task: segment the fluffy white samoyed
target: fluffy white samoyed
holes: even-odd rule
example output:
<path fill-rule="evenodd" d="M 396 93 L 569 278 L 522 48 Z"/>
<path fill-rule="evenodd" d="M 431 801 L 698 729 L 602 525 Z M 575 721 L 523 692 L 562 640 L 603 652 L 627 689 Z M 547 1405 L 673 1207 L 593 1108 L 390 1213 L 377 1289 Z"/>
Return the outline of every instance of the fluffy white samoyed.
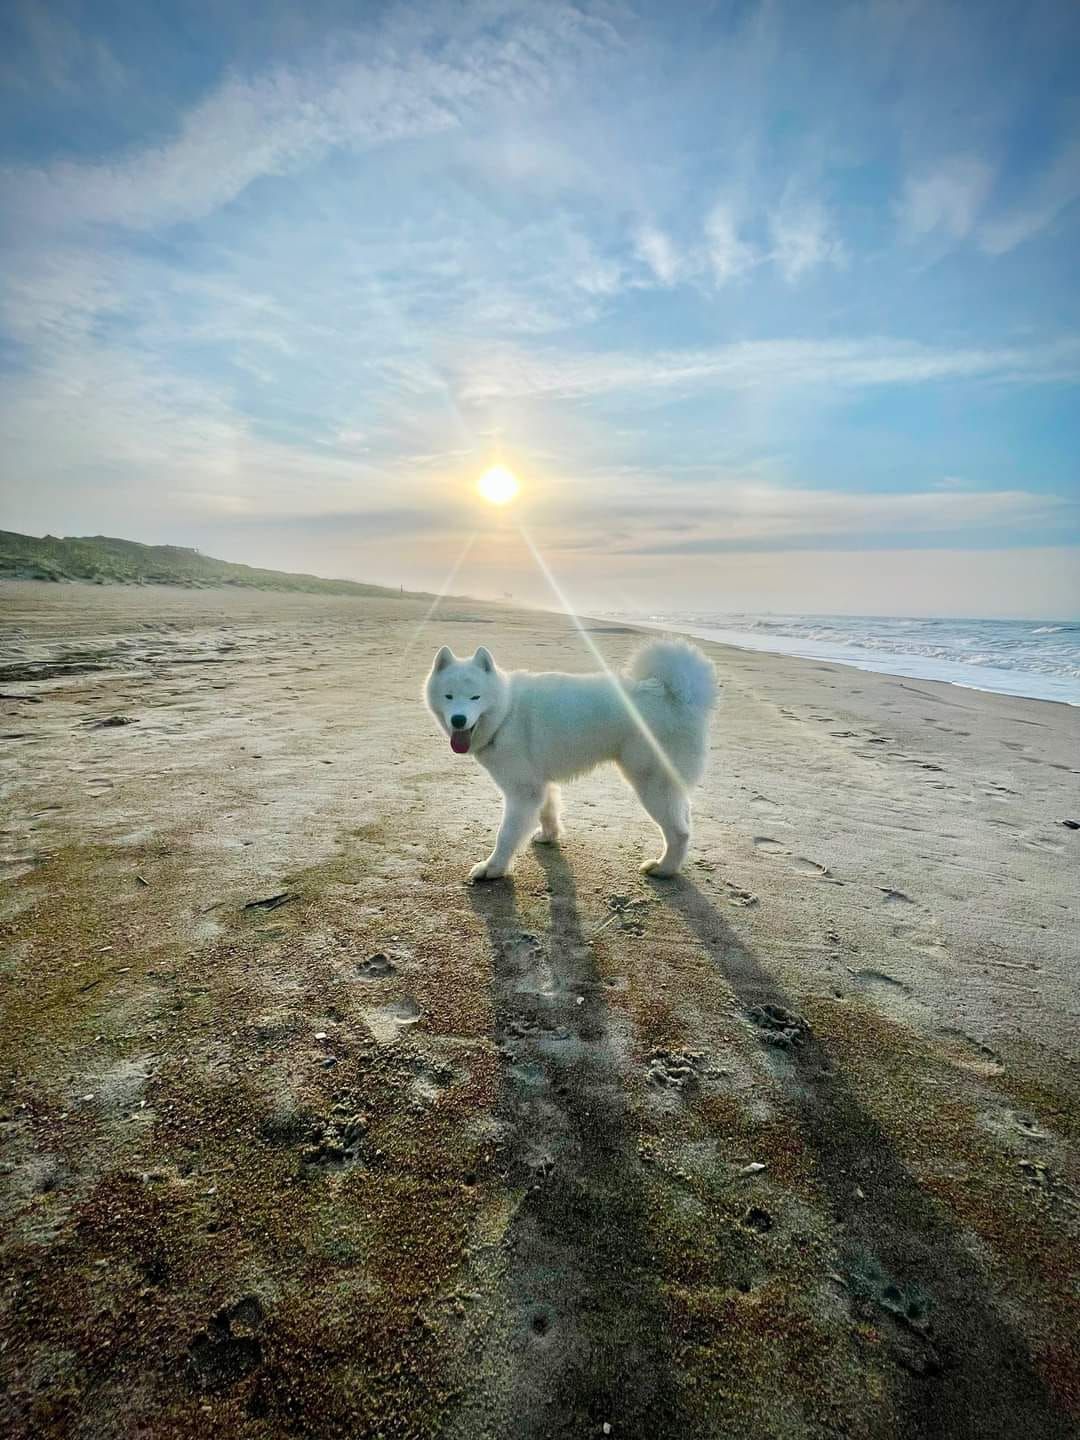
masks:
<path fill-rule="evenodd" d="M 686 642 L 664 640 L 643 645 L 623 675 L 596 674 L 581 676 L 554 672 L 502 671 L 484 646 L 464 660 L 445 646 L 437 652 L 426 686 L 426 702 L 449 738 L 454 754 L 471 754 L 490 774 L 504 795 L 504 813 L 492 853 L 470 870 L 469 881 L 494 880 L 507 874 L 518 849 L 539 821 L 538 842 L 555 843 L 560 835 L 560 795 L 556 783 L 580 775 L 605 762 L 615 762 L 664 836 L 665 850 L 659 858 L 641 867 L 654 876 L 674 876 L 686 857 L 690 836 L 690 789 L 701 777 L 706 760 L 709 716 L 717 695 L 715 667 L 698 648 Z"/>

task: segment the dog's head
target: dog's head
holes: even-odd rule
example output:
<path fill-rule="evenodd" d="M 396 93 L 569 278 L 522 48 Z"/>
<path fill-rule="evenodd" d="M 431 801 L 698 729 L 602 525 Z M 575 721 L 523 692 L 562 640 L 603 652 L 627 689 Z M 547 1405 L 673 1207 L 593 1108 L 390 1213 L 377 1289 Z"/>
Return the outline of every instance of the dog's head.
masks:
<path fill-rule="evenodd" d="M 477 727 L 498 705 L 502 695 L 502 678 L 489 651 L 481 646 L 471 658 L 461 659 L 444 645 L 435 657 L 426 687 L 427 704 L 449 736 L 452 750 L 459 754 L 468 753 L 473 743 Z"/>

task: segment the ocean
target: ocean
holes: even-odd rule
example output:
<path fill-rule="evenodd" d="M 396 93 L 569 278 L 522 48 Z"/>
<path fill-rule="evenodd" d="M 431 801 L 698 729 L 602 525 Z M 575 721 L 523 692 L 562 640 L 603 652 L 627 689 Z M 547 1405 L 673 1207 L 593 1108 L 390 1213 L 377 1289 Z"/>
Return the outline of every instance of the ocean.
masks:
<path fill-rule="evenodd" d="M 945 682 L 974 689 L 1080 705 L 1080 621 L 967 620 L 795 615 L 789 616 L 674 611 L 630 616 L 624 612 L 620 617 L 744 648 L 835 662 L 870 671 Z"/>

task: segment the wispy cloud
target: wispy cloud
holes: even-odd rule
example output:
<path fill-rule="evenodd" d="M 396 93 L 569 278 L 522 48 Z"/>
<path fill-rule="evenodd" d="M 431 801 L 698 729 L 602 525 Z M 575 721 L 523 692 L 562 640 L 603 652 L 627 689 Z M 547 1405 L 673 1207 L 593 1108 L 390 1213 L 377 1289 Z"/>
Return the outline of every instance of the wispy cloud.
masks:
<path fill-rule="evenodd" d="M 100 96 L 117 97 L 131 78 L 110 47 L 102 38 L 87 33 L 68 18 L 36 0 L 7 0 L 7 43 L 11 48 L 6 59 L 0 62 L 0 85 L 25 97 L 43 84 L 63 95 L 91 91 Z M 24 49 L 16 60 L 14 51 L 16 35 Z"/>
<path fill-rule="evenodd" d="M 404 52 L 383 44 L 374 60 L 366 58 L 367 45 L 355 41 L 346 47 L 361 54 L 304 68 L 280 64 L 263 74 L 231 76 L 183 117 L 177 135 L 162 144 L 133 148 L 117 158 L 95 163 L 60 161 L 44 169 L 10 168 L 0 176 L 0 196 L 25 222 L 51 226 L 95 222 L 141 229 L 202 217 L 233 200 L 259 177 L 284 175 L 334 147 L 369 148 L 455 129 L 480 108 L 514 94 L 521 103 L 545 94 L 557 76 L 566 79 L 576 65 L 608 35 L 608 27 L 577 10 L 556 6 L 495 36 L 471 33 L 466 37 L 432 26 L 421 26 Z"/>
<path fill-rule="evenodd" d="M 646 224 L 639 227 L 635 236 L 635 249 L 637 255 L 649 269 L 653 277 L 663 286 L 671 286 L 677 282 L 685 269 L 685 263 L 670 236 L 654 225 Z"/>
<path fill-rule="evenodd" d="M 1080 198 L 1080 137 L 1069 142 L 1030 187 L 1023 204 L 984 224 L 978 239 L 982 249 L 990 255 L 1002 255 L 1043 233 Z"/>
<path fill-rule="evenodd" d="M 1072 340 L 1031 347 L 949 349 L 881 338 L 830 341 L 778 340 L 747 341 L 706 350 L 642 353 L 501 352 L 462 364 L 459 393 L 468 401 L 484 401 L 500 396 L 549 396 L 573 399 L 619 392 L 776 390 L 793 387 L 855 389 L 978 380 L 1024 384 L 1080 381 L 1080 341 Z"/>
<path fill-rule="evenodd" d="M 784 279 L 791 286 L 806 275 L 824 265 L 840 267 L 846 263 L 847 256 L 843 245 L 833 231 L 823 205 L 819 201 L 793 202 L 786 200 L 768 217 L 772 247 L 771 259 L 777 264 Z"/>
<path fill-rule="evenodd" d="M 723 286 L 745 274 L 758 262 L 755 250 L 741 235 L 739 219 L 733 207 L 726 202 L 719 202 L 709 211 L 704 224 L 706 254 L 713 278 L 718 286 Z"/>
<path fill-rule="evenodd" d="M 794 200 L 786 194 L 777 205 L 759 218 L 725 200 L 716 204 L 703 216 L 700 236 L 695 234 L 681 249 L 669 234 L 653 225 L 641 225 L 634 234 L 635 252 L 657 284 L 667 287 L 705 275 L 720 289 L 762 265 L 773 263 L 787 285 L 792 287 L 821 266 L 843 267 L 848 253 L 834 230 L 823 205 L 817 200 Z M 748 237 L 751 219 L 768 227 L 769 247 L 757 247 Z"/>
<path fill-rule="evenodd" d="M 676 492 L 665 505 L 630 501 L 621 507 L 613 530 L 609 522 L 605 528 L 606 546 L 639 554 L 684 555 L 855 543 L 866 545 L 905 538 L 908 543 L 964 534 L 969 543 L 1000 544 L 1002 532 L 1023 528 L 1034 529 L 1075 517 L 1080 502 L 1072 498 L 1020 490 L 943 495 L 936 490 L 891 494 L 826 490 L 720 481 L 711 489 L 708 506 Z M 585 539 L 590 527 L 587 506 L 572 528 L 580 543 L 596 545 L 597 538 Z"/>
<path fill-rule="evenodd" d="M 986 161 L 974 155 L 958 155 L 945 158 L 928 170 L 907 177 L 899 210 L 901 225 L 909 240 L 923 239 L 939 233 L 953 240 L 962 240 L 970 234 L 979 218 L 994 180 L 994 171 Z"/>

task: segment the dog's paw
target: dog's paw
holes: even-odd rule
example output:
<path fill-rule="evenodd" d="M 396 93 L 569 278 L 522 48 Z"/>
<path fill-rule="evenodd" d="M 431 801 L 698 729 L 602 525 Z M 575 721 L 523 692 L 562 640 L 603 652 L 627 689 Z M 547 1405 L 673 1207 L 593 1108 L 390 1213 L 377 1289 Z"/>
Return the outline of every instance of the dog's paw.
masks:
<path fill-rule="evenodd" d="M 489 862 L 485 861 L 474 865 L 470 871 L 466 883 L 473 884 L 497 880 L 504 877 L 505 871 L 497 868 Z"/>
<path fill-rule="evenodd" d="M 534 844 L 550 846 L 554 846 L 559 844 L 562 837 L 561 831 L 551 832 L 546 832 L 542 829 L 538 829 L 532 837 Z"/>
<path fill-rule="evenodd" d="M 646 861 L 639 868 L 641 873 L 656 879 L 673 878 L 679 874 L 678 868 L 665 867 L 660 860 Z"/>

